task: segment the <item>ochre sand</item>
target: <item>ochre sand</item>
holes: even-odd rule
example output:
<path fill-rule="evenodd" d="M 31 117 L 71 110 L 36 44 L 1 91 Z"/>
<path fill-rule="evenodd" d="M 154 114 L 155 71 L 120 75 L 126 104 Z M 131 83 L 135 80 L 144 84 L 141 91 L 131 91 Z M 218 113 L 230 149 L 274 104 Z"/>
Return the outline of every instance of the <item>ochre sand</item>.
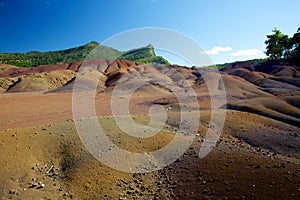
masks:
<path fill-rule="evenodd" d="M 201 160 L 197 155 L 201 144 L 201 140 L 205 135 L 209 120 L 210 110 L 202 110 L 198 136 L 188 151 L 175 162 L 161 170 L 149 173 L 137 174 L 126 173 L 112 169 L 102 164 L 87 151 L 78 136 L 72 117 L 72 93 L 26 93 L 10 94 L 0 95 L 1 114 L 0 151 L 1 158 L 0 185 L 1 199 L 224 199 L 228 198 L 265 199 L 298 199 L 300 194 L 299 187 L 300 174 L 299 163 L 299 143 L 295 143 L 293 138 L 299 140 L 299 128 L 272 119 L 241 111 L 227 111 L 226 122 L 219 143 L 208 156 Z M 97 94 L 96 102 L 97 114 L 106 117 L 99 117 L 99 121 L 108 120 L 104 124 L 108 127 L 110 138 L 117 138 L 116 142 L 120 147 L 133 151 L 152 151 L 163 146 L 173 139 L 172 133 L 159 135 L 151 139 L 143 140 L 142 145 L 131 137 L 118 137 L 119 128 L 114 123 L 110 108 L 110 98 L 108 94 Z M 141 123 L 147 123 L 149 119 L 145 116 L 149 107 L 145 99 L 132 99 L 131 110 Z M 283 136 L 287 141 L 280 141 Z M 147 98 L 148 102 L 156 100 Z M 174 111 L 173 115 L 180 114 Z M 38 188 L 43 184 L 44 188 Z"/>

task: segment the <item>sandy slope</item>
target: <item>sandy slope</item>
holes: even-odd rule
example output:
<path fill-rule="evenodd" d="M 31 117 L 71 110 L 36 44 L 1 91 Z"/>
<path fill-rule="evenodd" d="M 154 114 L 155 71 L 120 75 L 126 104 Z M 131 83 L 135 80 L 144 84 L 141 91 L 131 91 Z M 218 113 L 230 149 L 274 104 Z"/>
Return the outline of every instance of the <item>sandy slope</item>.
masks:
<path fill-rule="evenodd" d="M 247 63 L 242 63 L 225 68 L 222 75 L 224 86 L 213 76 L 204 82 L 200 73 L 192 69 L 176 66 L 172 68 L 162 67 L 155 68 L 137 63 L 125 61 L 110 63 L 105 59 L 91 64 L 90 68 L 83 72 L 88 75 L 81 79 L 84 87 L 88 88 L 95 76 L 101 76 L 95 97 L 95 109 L 101 123 L 110 139 L 115 145 L 132 152 L 149 152 L 159 149 L 172 141 L 180 116 L 179 100 L 168 86 L 171 82 L 180 85 L 184 77 L 192 87 L 197 97 L 195 101 L 183 103 L 193 111 L 187 113 L 192 117 L 199 113 L 194 109 L 199 105 L 201 117 L 199 122 L 198 135 L 186 153 L 173 163 L 160 170 L 149 173 L 132 174 L 111 169 L 94 158 L 86 149 L 79 137 L 73 121 L 72 102 L 73 77 L 81 63 L 72 63 L 38 67 L 32 70 L 16 68 L 12 66 L 0 65 L 0 85 L 6 93 L 0 94 L 0 199 L 7 199 L 300 199 L 300 167 L 299 91 L 296 78 L 299 78 L 298 68 L 294 66 L 280 66 L 270 67 Z M 149 124 L 148 112 L 152 105 L 163 106 L 168 115 L 168 123 L 160 133 L 150 138 L 138 139 L 128 135 L 119 128 L 112 117 L 111 103 L 112 97 L 125 98 L 117 95 L 137 83 L 135 77 L 153 75 L 155 80 L 133 92 L 130 102 L 130 113 L 135 121 L 141 124 Z M 220 104 L 219 107 L 228 108 L 224 127 L 218 144 L 207 157 L 200 159 L 198 153 L 208 128 L 210 127 L 211 103 L 210 94 L 222 102 L 221 88 L 226 88 L 228 104 Z M 9 93 L 25 89 L 44 90 L 44 92 L 27 92 Z M 128 72 L 128 77 L 117 85 L 121 77 Z M 48 90 L 52 77 L 58 78 Z M 10 80 L 19 78 L 23 80 L 16 84 Z M 205 69 L 202 73 L 215 73 L 211 70 Z M 165 75 L 157 77 L 157 69 Z M 181 76 L 173 72 L 174 69 L 180 70 Z M 112 92 L 119 87 L 114 97 Z M 283 86 L 278 90 L 278 83 Z M 207 83 L 213 90 L 209 91 Z"/>
<path fill-rule="evenodd" d="M 152 173 L 138 174 L 130 174 L 114 170 L 103 165 L 90 155 L 82 144 L 77 134 L 72 120 L 47 125 L 1 131 L 1 151 L 1 179 L 0 184 L 2 198 L 25 199 L 37 198 L 56 199 L 146 199 L 161 198 L 182 199 L 223 198 L 276 198 L 297 199 L 300 195 L 298 190 L 300 173 L 296 158 L 284 156 L 299 156 L 299 142 L 295 144 L 297 149 L 294 153 L 290 153 L 288 149 L 278 148 L 277 140 L 271 141 L 278 134 L 257 137 L 252 134 L 263 135 L 277 129 L 279 134 L 287 134 L 299 132 L 298 128 L 263 117 L 258 117 L 253 114 L 247 114 L 236 111 L 228 111 L 227 116 L 228 122 L 223 132 L 222 137 L 217 147 L 205 159 L 199 159 L 197 155 L 201 142 L 201 137 L 195 141 L 190 149 L 179 160 L 163 169 Z M 164 146 L 172 137 L 165 134 L 149 139 L 142 140 L 143 145 L 127 136 L 119 137 L 117 126 L 110 126 L 113 118 L 104 117 L 99 120 L 104 121 L 111 139 L 116 138 L 115 143 L 123 148 L 136 151 L 140 148 L 147 152 Z M 205 132 L 209 113 L 205 110 L 202 114 L 202 125 L 199 130 L 202 136 Z M 141 115 L 138 120 L 142 123 L 148 121 Z M 287 146 L 291 141 L 282 141 L 282 146 Z M 38 189 L 39 183 L 46 187 Z M 269 150 L 280 149 L 278 153 Z M 243 120 L 246 116 L 248 123 Z M 255 123 L 256 130 L 252 131 Z"/>

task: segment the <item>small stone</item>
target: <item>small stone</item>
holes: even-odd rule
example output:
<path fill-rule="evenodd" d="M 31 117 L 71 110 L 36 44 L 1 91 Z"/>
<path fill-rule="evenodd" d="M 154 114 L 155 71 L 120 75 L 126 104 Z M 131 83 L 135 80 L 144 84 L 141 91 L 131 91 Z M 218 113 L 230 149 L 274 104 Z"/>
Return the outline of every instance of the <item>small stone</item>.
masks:
<path fill-rule="evenodd" d="M 203 190 L 202 194 L 204 194 L 208 193 L 208 190 Z"/>
<path fill-rule="evenodd" d="M 30 183 L 32 184 L 28 187 L 30 188 L 34 188 L 38 186 L 38 184 L 36 183 Z"/>
<path fill-rule="evenodd" d="M 254 188 L 257 186 L 254 184 L 251 186 Z"/>
<path fill-rule="evenodd" d="M 9 192 L 9 194 L 16 194 L 17 193 L 15 189 L 10 189 Z"/>
<path fill-rule="evenodd" d="M 45 187 L 45 183 L 44 185 L 43 183 L 39 185 L 40 186 L 36 188 L 38 189 L 43 189 Z"/>
<path fill-rule="evenodd" d="M 133 194 L 133 191 L 127 191 L 126 194 Z"/>

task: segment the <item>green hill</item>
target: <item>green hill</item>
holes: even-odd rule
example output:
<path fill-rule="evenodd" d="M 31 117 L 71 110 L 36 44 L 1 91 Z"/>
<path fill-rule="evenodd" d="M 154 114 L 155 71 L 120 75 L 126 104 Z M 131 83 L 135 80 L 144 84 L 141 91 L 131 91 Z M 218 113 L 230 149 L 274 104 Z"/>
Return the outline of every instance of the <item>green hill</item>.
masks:
<path fill-rule="evenodd" d="M 148 63 L 155 65 L 162 64 L 167 65 L 171 64 L 167 60 L 159 56 L 155 55 L 153 46 L 149 45 L 146 47 L 141 48 L 127 51 L 128 52 L 121 52 L 112 48 L 104 46 L 98 43 L 93 41 L 85 45 L 72 48 L 64 50 L 44 52 L 32 51 L 25 53 L 0 53 L 0 63 L 9 64 L 16 66 L 25 67 L 34 67 L 40 65 L 56 64 L 58 63 L 71 62 L 82 61 L 86 59 L 90 52 L 94 49 L 94 55 L 98 55 L 97 58 L 109 58 L 107 59 L 116 58 L 125 59 L 127 60 Z"/>
<path fill-rule="evenodd" d="M 120 55 L 120 59 L 128 60 L 132 61 L 136 61 L 145 63 L 149 63 L 155 65 L 170 65 L 170 64 L 167 60 L 160 56 L 156 56 L 155 54 L 153 45 L 149 44 L 151 45 L 149 45 L 145 47 L 131 50 L 123 53 L 121 57 Z"/>
<path fill-rule="evenodd" d="M 25 53 L 0 53 L 0 63 L 9 64 L 22 67 L 34 67 L 40 65 L 54 64 L 59 63 L 68 62 L 83 61 L 90 52 L 92 50 L 99 45 L 97 42 L 91 42 L 87 44 L 82 46 L 81 46 L 64 50 L 44 52 L 32 51 Z M 103 46 L 96 49 L 101 52 L 102 55 L 108 58 L 118 57 L 122 54 L 115 49 Z"/>
<path fill-rule="evenodd" d="M 247 62 L 260 63 L 266 61 L 267 61 L 266 57 L 265 59 L 254 59 L 243 61 L 236 61 L 222 64 L 218 64 L 207 66 L 203 66 L 203 68 L 213 68 L 220 69 L 225 67 L 231 64 L 233 64 L 239 62 Z"/>

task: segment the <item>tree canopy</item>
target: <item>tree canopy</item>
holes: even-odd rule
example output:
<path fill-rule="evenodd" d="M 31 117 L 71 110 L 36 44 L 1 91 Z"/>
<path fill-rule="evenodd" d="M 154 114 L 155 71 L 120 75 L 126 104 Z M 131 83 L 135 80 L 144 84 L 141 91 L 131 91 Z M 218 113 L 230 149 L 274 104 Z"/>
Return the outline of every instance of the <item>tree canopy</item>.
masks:
<path fill-rule="evenodd" d="M 273 34 L 267 35 L 267 40 L 265 41 L 267 52 L 266 50 L 266 55 L 268 55 L 270 59 L 276 59 L 274 60 L 283 59 L 294 60 L 299 61 L 300 59 L 300 28 L 298 28 L 298 31 L 291 37 L 282 33 L 281 31 L 276 28 L 272 29 Z"/>

